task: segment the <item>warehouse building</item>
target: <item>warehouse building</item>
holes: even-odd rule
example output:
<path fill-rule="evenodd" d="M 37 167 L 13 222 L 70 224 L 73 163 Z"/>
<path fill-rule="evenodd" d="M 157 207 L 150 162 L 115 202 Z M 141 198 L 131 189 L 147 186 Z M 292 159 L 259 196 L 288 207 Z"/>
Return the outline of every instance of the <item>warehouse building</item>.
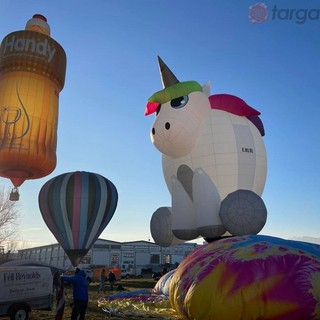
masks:
<path fill-rule="evenodd" d="M 144 241 L 120 242 L 102 239 L 98 239 L 82 260 L 79 267 L 84 268 L 93 268 L 101 266 L 111 268 L 120 268 L 123 275 L 139 275 L 145 272 L 155 272 L 160 271 L 163 266 L 173 267 L 178 264 L 189 254 L 200 246 L 196 243 L 185 243 L 170 247 L 164 248 L 150 241 Z M 19 250 L 18 255 L 20 259 L 24 259 L 42 262 L 64 270 L 72 268 L 71 262 L 60 245 L 58 243 L 48 245 Z"/>

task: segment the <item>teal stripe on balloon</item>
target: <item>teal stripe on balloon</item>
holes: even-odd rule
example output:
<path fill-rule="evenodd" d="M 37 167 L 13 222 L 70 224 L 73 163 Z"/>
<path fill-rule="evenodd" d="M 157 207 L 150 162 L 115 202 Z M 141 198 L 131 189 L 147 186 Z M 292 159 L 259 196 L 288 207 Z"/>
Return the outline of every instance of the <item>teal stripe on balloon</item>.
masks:
<path fill-rule="evenodd" d="M 56 179 L 51 181 L 50 186 L 50 190 L 49 194 L 51 207 L 51 214 L 55 223 L 55 224 L 57 231 L 62 239 L 62 244 L 60 243 L 63 246 L 68 246 L 69 242 L 67 236 L 67 231 L 64 223 L 62 217 L 63 208 L 62 197 L 61 191 L 63 191 L 62 184 L 63 186 L 64 176 L 59 175 Z"/>
<path fill-rule="evenodd" d="M 100 198 L 100 200 L 96 209 L 94 222 L 91 228 L 91 230 L 86 247 L 91 246 L 93 242 L 98 238 L 95 236 L 100 234 L 99 231 L 100 227 L 104 225 L 104 227 L 102 231 L 105 227 L 103 219 L 106 212 L 107 204 L 107 202 L 104 195 L 105 191 L 105 184 L 104 177 L 100 176 L 101 175 L 96 175 L 96 179 L 97 179 L 100 186 L 100 191 L 96 191 L 96 195 Z"/>
<path fill-rule="evenodd" d="M 70 249 L 74 249 L 74 244 L 72 235 L 71 222 L 71 216 L 68 214 L 69 208 L 73 206 L 73 199 L 72 194 L 74 193 L 68 192 L 69 189 L 73 189 L 73 174 L 71 173 L 67 173 L 69 174 L 65 174 L 61 175 L 62 183 L 59 189 L 60 189 L 60 202 L 61 210 L 60 215 L 61 223 L 64 227 L 63 235 L 66 237 L 66 248 Z"/>

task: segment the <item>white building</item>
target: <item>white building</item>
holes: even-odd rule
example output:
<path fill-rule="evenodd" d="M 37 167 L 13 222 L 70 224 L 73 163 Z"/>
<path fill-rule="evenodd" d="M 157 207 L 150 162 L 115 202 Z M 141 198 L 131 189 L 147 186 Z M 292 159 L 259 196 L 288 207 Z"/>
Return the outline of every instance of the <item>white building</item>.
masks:
<path fill-rule="evenodd" d="M 166 248 L 161 247 L 153 242 L 147 241 L 118 242 L 109 240 L 98 239 L 82 260 L 79 267 L 84 268 L 92 268 L 102 266 L 113 268 L 121 268 L 122 272 L 127 274 L 138 275 L 145 271 L 155 272 L 160 270 L 164 264 L 171 266 L 178 264 L 191 252 L 199 246 L 197 243 L 186 243 Z M 68 269 L 73 266 L 59 243 L 19 250 L 18 254 L 19 258 L 47 263 L 55 267 L 62 269 Z"/>

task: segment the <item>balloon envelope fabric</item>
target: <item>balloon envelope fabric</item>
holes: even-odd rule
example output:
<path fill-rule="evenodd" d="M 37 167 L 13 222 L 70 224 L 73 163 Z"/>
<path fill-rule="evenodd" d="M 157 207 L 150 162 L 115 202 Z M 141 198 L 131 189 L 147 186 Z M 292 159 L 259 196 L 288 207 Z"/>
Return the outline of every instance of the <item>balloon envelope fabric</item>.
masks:
<path fill-rule="evenodd" d="M 59 95 L 64 86 L 66 69 L 66 53 L 59 43 L 50 37 L 50 28 L 44 16 L 36 14 L 27 22 L 25 30 L 12 32 L 3 39 L 0 48 L 0 176 L 10 179 L 15 187 L 19 187 L 25 180 L 42 178 L 50 174 L 56 168 L 57 129 L 58 125 Z"/>
<path fill-rule="evenodd" d="M 172 307 L 182 316 L 187 319 L 208 320 L 245 320 L 249 319 L 292 320 L 320 319 L 320 245 L 303 242 L 286 240 L 270 236 L 250 235 L 227 238 L 203 246 L 192 253 L 184 259 L 176 270 L 171 279 L 169 296 Z"/>
<path fill-rule="evenodd" d="M 117 206 L 118 198 L 117 190 L 113 183 L 101 175 L 94 173 L 77 171 L 60 175 L 46 182 L 41 189 L 39 195 L 39 205 L 42 216 L 46 224 L 66 253 L 74 266 L 78 265 L 82 258 L 88 251 L 108 224 L 113 216 Z"/>

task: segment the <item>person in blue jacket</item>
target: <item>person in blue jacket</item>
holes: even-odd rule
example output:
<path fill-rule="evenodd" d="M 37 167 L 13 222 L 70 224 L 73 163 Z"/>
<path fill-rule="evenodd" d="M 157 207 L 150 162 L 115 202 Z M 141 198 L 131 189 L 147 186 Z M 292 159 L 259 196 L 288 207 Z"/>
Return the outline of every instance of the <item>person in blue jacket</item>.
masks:
<path fill-rule="evenodd" d="M 79 315 L 79 320 L 84 320 L 85 318 L 86 311 L 88 304 L 88 286 L 89 288 L 88 282 L 86 278 L 86 273 L 78 268 L 77 268 L 74 276 L 61 276 L 60 280 L 65 283 L 69 283 L 73 285 L 73 305 L 71 317 L 71 320 L 77 320 Z"/>

